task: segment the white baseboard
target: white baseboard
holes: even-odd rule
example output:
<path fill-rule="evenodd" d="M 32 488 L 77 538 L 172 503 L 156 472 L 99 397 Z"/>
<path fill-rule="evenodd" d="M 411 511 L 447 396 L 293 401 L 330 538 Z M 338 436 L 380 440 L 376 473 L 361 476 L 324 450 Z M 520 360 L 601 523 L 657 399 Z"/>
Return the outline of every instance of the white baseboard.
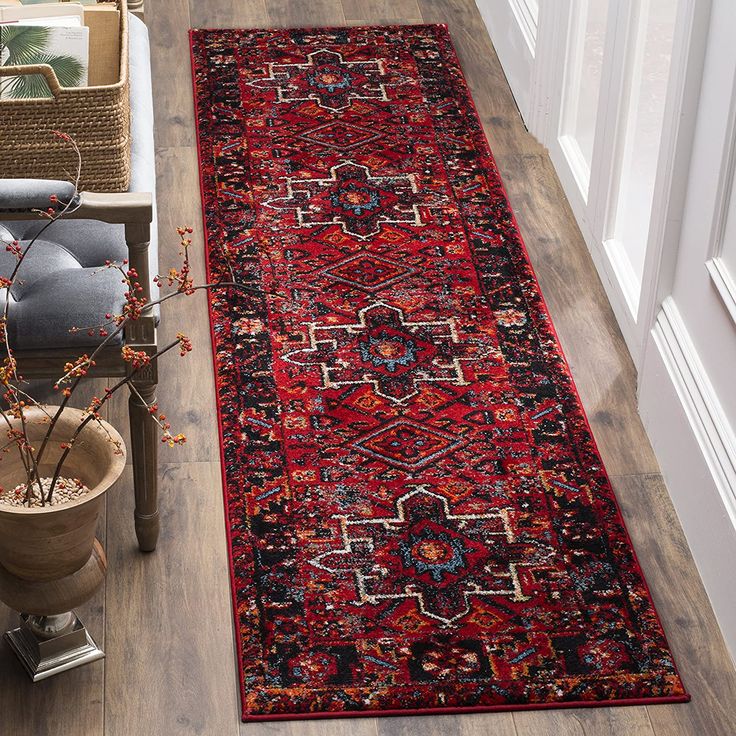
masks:
<path fill-rule="evenodd" d="M 736 661 L 736 499 L 736 439 L 674 301 L 668 296 L 663 305 L 651 334 L 640 376 L 639 402 L 641 416 L 658 459 L 671 497 L 732 657 Z"/>
<path fill-rule="evenodd" d="M 533 99 L 532 84 L 534 69 L 534 48 L 536 41 L 536 24 L 525 0 L 476 0 L 476 4 L 490 36 L 523 120 L 529 126 L 533 108 Z"/>
<path fill-rule="evenodd" d="M 636 324 L 642 285 L 640 277 L 635 272 L 625 248 L 622 242 L 614 239 L 610 239 L 603 242 L 603 248 L 610 263 L 632 319 Z"/>

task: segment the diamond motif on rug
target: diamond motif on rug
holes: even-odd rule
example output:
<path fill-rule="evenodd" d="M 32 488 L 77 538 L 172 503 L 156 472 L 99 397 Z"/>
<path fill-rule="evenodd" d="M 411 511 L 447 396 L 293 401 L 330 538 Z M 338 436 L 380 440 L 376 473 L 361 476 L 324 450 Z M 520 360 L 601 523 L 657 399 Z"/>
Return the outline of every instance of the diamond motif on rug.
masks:
<path fill-rule="evenodd" d="M 346 151 L 380 139 L 384 134 L 372 129 L 362 127 L 358 125 L 337 120 L 329 123 L 322 124 L 295 137 L 303 140 L 340 151 Z"/>
<path fill-rule="evenodd" d="M 351 256 L 325 269 L 323 273 L 337 281 L 371 292 L 375 292 L 394 284 L 410 275 L 416 273 L 416 269 L 402 264 L 389 258 L 381 257 L 366 252 Z"/>
<path fill-rule="evenodd" d="M 382 461 L 392 466 L 410 471 L 415 471 L 426 467 L 438 459 L 456 450 L 465 444 L 463 440 L 443 431 L 405 419 L 399 419 L 361 438 L 353 443 L 353 447 L 365 455 Z"/>

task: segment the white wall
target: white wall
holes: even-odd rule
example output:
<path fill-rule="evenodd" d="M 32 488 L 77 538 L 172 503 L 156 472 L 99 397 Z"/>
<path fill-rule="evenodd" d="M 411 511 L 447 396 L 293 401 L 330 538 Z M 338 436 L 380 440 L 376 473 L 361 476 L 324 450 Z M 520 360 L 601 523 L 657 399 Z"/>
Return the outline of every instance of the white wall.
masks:
<path fill-rule="evenodd" d="M 713 4 L 697 122 L 689 175 L 689 187 L 683 215 L 680 245 L 672 294 L 699 355 L 728 416 L 736 419 L 736 334 L 733 321 L 705 266 L 710 257 L 713 235 L 713 219 L 721 201 L 721 175 L 733 177 L 733 172 L 722 171 L 733 146 L 734 84 L 736 77 L 736 45 L 733 40 L 736 29 L 736 15 L 733 0 L 717 0 Z M 736 233 L 730 231 L 731 238 L 736 237 Z"/>
<path fill-rule="evenodd" d="M 736 305 L 736 291 L 729 295 L 724 285 L 713 280 L 713 258 L 721 255 L 720 267 L 736 263 L 731 254 L 736 254 L 736 211 L 733 182 L 736 153 L 736 43 L 736 17 L 732 0 L 713 0 L 706 44 L 698 111 L 689 170 L 678 243 L 665 243 L 665 247 L 678 247 L 674 271 L 661 293 L 667 294 L 649 337 L 640 374 L 640 410 L 694 556 L 732 655 L 736 654 L 736 446 L 733 429 L 736 422 L 736 315 L 729 312 L 729 297 Z"/>
<path fill-rule="evenodd" d="M 573 57 L 568 43 L 582 0 L 551 0 L 540 5 L 534 55 L 514 40 L 524 36 L 513 8 L 524 0 L 477 0 L 527 125 L 550 150 L 552 158 L 638 368 L 640 411 L 678 514 L 732 656 L 736 659 L 736 368 L 736 41 L 736 14 L 733 0 L 677 0 L 677 13 L 660 154 L 639 306 L 629 310 L 625 281 L 606 254 L 603 241 L 605 205 L 618 184 L 614 175 L 616 139 L 628 122 L 624 98 L 630 31 L 639 0 L 610 0 L 603 74 L 607 85 L 599 103 L 594 162 L 598 167 L 597 188 L 582 198 L 558 143 L 565 72 Z"/>
<path fill-rule="evenodd" d="M 486 25 L 493 28 L 494 46 L 522 116 L 528 126 L 534 104 L 533 97 L 537 24 L 539 9 L 538 0 L 475 0 Z"/>

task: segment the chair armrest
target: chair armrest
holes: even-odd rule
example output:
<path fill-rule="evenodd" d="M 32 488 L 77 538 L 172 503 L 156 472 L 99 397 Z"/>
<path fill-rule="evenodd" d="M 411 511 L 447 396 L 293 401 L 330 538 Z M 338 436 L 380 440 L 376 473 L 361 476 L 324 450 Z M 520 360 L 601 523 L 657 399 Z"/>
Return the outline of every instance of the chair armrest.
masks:
<path fill-rule="evenodd" d="M 81 192 L 77 196 L 74 206 L 64 215 L 64 219 L 85 219 L 96 220 L 112 224 L 150 224 L 153 216 L 153 207 L 152 194 L 147 192 L 101 193 Z M 33 217 L 33 210 L 45 210 L 51 205 L 50 196 L 56 194 L 62 202 L 68 201 L 74 194 L 74 186 L 67 182 L 50 180 L 0 179 L 0 220 L 27 220 Z"/>
<path fill-rule="evenodd" d="M 55 195 L 63 202 L 68 202 L 75 194 L 75 188 L 73 184 L 67 181 L 39 179 L 9 179 L 1 178 L 0 183 L 0 212 L 4 219 L 21 219 L 26 218 L 31 210 L 36 209 L 46 210 L 51 204 L 50 196 Z M 21 213 L 24 217 L 15 217 L 16 212 Z"/>
<path fill-rule="evenodd" d="M 88 192 L 82 192 L 79 196 L 79 205 L 67 216 L 76 219 L 92 219 L 114 224 L 150 224 L 153 216 L 153 195 L 149 192 L 96 193 Z"/>

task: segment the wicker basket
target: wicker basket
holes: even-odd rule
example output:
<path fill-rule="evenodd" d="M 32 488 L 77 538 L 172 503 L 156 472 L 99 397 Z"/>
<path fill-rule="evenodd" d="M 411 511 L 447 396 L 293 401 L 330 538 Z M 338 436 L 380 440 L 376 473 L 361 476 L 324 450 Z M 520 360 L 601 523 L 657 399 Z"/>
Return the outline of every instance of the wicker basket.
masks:
<path fill-rule="evenodd" d="M 24 66 L 0 67 L 0 76 L 16 76 L 22 74 L 43 74 L 53 96 L 49 98 L 0 100 L 0 176 L 7 178 L 41 178 L 69 180 L 74 178 L 77 166 L 76 157 L 69 145 L 52 134 L 55 130 L 71 135 L 80 149 L 82 162 L 80 189 L 101 192 L 127 191 L 130 177 L 130 120 L 128 58 L 128 21 L 126 0 L 118 0 L 120 44 L 119 78 L 113 85 L 67 88 L 61 87 L 52 68 L 45 64 Z"/>

